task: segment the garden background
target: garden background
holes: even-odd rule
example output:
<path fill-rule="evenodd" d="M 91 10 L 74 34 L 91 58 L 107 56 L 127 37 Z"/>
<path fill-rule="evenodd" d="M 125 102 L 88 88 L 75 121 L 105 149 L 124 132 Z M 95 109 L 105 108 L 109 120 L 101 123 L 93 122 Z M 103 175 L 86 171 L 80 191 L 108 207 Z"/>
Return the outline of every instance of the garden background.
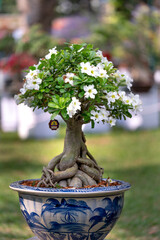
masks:
<path fill-rule="evenodd" d="M 13 97 L 23 84 L 24 69 L 36 62 L 47 53 L 49 49 L 54 47 L 61 48 L 65 46 L 65 42 L 76 43 L 86 42 L 91 43 L 103 50 L 103 54 L 109 58 L 122 71 L 133 77 L 135 81 L 132 88 L 133 92 L 139 94 L 142 99 L 144 111 L 132 119 L 118 123 L 117 127 L 111 128 L 98 123 L 93 131 L 88 125 L 83 127 L 86 134 L 88 147 L 95 156 L 99 163 L 104 169 L 104 177 L 109 177 L 130 182 L 132 186 L 131 190 L 126 193 L 125 204 L 121 217 L 107 239 L 118 240 L 160 240 L 160 190 L 159 186 L 160 178 L 160 150 L 159 146 L 160 140 L 160 40 L 160 4 L 158 0 L 138 1 L 112 0 L 80 0 L 76 1 L 70 0 L 21 0 L 0 0 L 0 173 L 0 226 L 0 240 L 9 240 L 26 239 L 33 236 L 20 213 L 17 194 L 9 189 L 9 184 L 16 180 L 40 177 L 42 168 L 55 155 L 62 151 L 65 127 L 63 122 L 59 119 L 61 127 L 55 133 L 48 128 L 49 116 L 38 110 L 33 112 L 25 106 L 16 106 Z"/>

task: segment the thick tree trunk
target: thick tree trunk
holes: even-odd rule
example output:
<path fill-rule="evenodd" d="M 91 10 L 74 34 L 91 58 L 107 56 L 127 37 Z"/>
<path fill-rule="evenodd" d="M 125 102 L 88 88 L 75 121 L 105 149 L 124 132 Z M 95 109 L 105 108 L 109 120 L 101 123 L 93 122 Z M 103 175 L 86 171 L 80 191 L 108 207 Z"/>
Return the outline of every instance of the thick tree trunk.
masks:
<path fill-rule="evenodd" d="M 64 170 L 72 166 L 73 166 L 76 161 L 77 158 L 81 155 L 82 147 L 82 146 L 86 146 L 85 145 L 82 139 L 82 123 L 71 119 L 71 120 L 67 122 L 66 134 L 64 144 L 64 154 L 60 162 L 59 166 L 59 170 Z"/>
<path fill-rule="evenodd" d="M 77 187 L 83 187 L 87 185 L 95 185 L 101 180 L 103 171 L 97 164 L 94 158 L 89 152 L 85 143 L 85 139 L 84 135 L 82 131 L 82 122 L 78 120 L 73 119 L 69 119 L 67 122 L 66 134 L 64 144 L 64 148 L 63 153 L 55 157 L 51 160 L 46 168 L 43 168 L 43 174 L 39 186 L 44 185 L 47 187 L 55 187 L 57 183 L 64 187 L 70 186 Z M 54 171 L 55 167 L 59 170 L 54 172 Z"/>
<path fill-rule="evenodd" d="M 29 11 L 27 19 L 28 25 L 30 26 L 34 24 L 41 24 L 43 30 L 49 32 L 50 32 L 52 20 L 54 19 L 54 7 L 56 6 L 57 2 L 56 0 L 28 0 L 29 10 Z"/>

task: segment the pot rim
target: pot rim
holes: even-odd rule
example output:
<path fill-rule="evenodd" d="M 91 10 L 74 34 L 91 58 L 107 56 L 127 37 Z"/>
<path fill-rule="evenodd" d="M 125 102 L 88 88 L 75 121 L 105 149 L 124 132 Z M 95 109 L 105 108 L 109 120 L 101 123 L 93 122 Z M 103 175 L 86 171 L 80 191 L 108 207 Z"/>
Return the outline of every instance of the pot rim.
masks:
<path fill-rule="evenodd" d="M 122 184 L 121 185 L 105 187 L 100 187 L 86 188 L 82 188 L 78 189 L 74 188 L 65 189 L 61 188 L 50 188 L 34 187 L 22 185 L 22 182 L 27 181 L 36 180 L 40 180 L 38 179 L 29 179 L 25 180 L 22 180 L 11 183 L 9 187 L 13 190 L 18 192 L 21 193 L 33 195 L 37 195 L 46 196 L 50 195 L 55 196 L 81 196 L 85 194 L 86 197 L 106 195 L 114 195 L 125 192 L 126 191 L 130 189 L 131 187 L 130 183 L 124 181 L 118 180 L 114 180 L 117 181 Z M 104 180 L 106 180 L 105 177 Z"/>

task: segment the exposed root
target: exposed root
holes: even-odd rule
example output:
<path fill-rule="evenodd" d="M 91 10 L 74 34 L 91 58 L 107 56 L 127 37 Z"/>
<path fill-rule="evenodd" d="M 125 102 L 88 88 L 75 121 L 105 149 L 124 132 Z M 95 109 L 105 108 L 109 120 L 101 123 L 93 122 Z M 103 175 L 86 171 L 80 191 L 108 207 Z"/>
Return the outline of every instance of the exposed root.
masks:
<path fill-rule="evenodd" d="M 44 166 L 42 171 L 43 173 L 41 179 L 42 180 L 38 183 L 37 187 L 45 186 L 46 187 L 55 187 L 54 182 L 52 181 L 54 173 L 53 172 L 53 171 L 45 167 Z"/>
<path fill-rule="evenodd" d="M 78 188 L 90 185 L 95 185 L 100 182 L 103 174 L 103 169 L 99 167 L 95 159 L 92 155 L 88 150 L 86 144 L 86 139 L 84 134 L 82 131 L 82 122 L 73 118 L 67 121 L 67 126 L 63 153 L 60 154 L 52 159 L 49 163 L 47 167 L 43 168 L 42 175 L 40 182 L 38 183 L 38 187 L 42 186 L 49 187 L 56 187 L 56 183 L 63 187 L 67 187 L 72 186 Z M 59 171 L 54 171 L 56 167 Z"/>
<path fill-rule="evenodd" d="M 62 187 L 67 187 L 67 180 L 62 180 L 57 183 Z"/>
<path fill-rule="evenodd" d="M 98 183 L 96 181 L 87 174 L 84 172 L 80 170 L 79 169 L 76 175 L 77 176 L 80 178 L 83 184 L 83 186 L 85 186 L 92 185 L 90 186 L 95 185 Z"/>
<path fill-rule="evenodd" d="M 70 177 L 69 179 L 65 180 L 67 181 L 67 186 L 69 186 L 71 181 Z"/>
<path fill-rule="evenodd" d="M 85 158 L 77 158 L 77 163 L 84 164 L 90 167 L 94 167 L 94 165 L 95 165 L 91 159 Z"/>
<path fill-rule="evenodd" d="M 100 182 L 102 176 L 101 175 L 100 171 L 99 171 L 96 169 L 92 167 L 90 167 L 86 165 L 82 164 L 81 166 L 81 170 L 87 174 L 92 178 L 97 181 Z"/>
<path fill-rule="evenodd" d="M 70 183 L 69 186 L 77 188 L 81 188 L 82 186 L 82 182 L 80 178 L 76 176 L 72 178 Z"/>
<path fill-rule="evenodd" d="M 96 160 L 95 159 L 89 151 L 87 149 L 87 156 L 91 159 L 97 164 Z"/>
<path fill-rule="evenodd" d="M 68 168 L 64 171 L 58 171 L 54 173 L 54 178 L 55 182 L 59 182 L 61 180 L 71 178 L 77 173 L 78 167 L 76 163 L 75 163 L 73 167 L 69 168 Z"/>
<path fill-rule="evenodd" d="M 53 172 L 56 166 L 60 161 L 63 155 L 63 153 L 62 153 L 52 159 L 49 163 L 47 167 L 48 168 L 52 170 Z"/>
<path fill-rule="evenodd" d="M 89 185 L 89 183 L 87 179 L 84 174 L 86 174 L 80 170 L 78 170 L 75 176 L 77 177 L 82 181 L 82 185 L 85 186 Z"/>
<path fill-rule="evenodd" d="M 65 170 L 66 171 L 60 171 L 54 172 L 51 170 L 47 168 L 43 168 L 43 174 L 41 180 L 38 184 L 37 186 L 39 187 L 44 184 L 46 187 L 55 187 L 55 183 L 57 183 L 62 180 L 66 179 L 71 178 L 77 173 L 78 168 L 77 164 L 74 164 L 74 166 Z M 45 180 L 45 184 L 44 183 Z"/>
<path fill-rule="evenodd" d="M 75 164 L 76 160 L 76 153 L 73 151 L 69 151 L 71 152 L 64 153 L 58 166 L 59 170 L 62 171 L 66 170 L 66 169 L 71 167 Z"/>

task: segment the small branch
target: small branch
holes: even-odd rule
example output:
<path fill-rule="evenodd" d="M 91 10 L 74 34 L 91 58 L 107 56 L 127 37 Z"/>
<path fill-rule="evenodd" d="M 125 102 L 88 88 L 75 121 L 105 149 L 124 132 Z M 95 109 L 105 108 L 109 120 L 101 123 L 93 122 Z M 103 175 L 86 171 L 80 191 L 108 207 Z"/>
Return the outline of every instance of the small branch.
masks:
<path fill-rule="evenodd" d="M 86 143 L 86 139 L 83 131 L 82 132 L 82 139 L 84 143 Z"/>
<path fill-rule="evenodd" d="M 88 150 L 87 148 L 87 156 L 91 159 L 97 164 L 96 160 L 95 159 L 92 155 Z"/>
<path fill-rule="evenodd" d="M 53 172 L 56 166 L 60 161 L 63 155 L 63 153 L 62 153 L 52 159 L 51 160 L 48 165 L 47 168 L 52 170 Z"/>

